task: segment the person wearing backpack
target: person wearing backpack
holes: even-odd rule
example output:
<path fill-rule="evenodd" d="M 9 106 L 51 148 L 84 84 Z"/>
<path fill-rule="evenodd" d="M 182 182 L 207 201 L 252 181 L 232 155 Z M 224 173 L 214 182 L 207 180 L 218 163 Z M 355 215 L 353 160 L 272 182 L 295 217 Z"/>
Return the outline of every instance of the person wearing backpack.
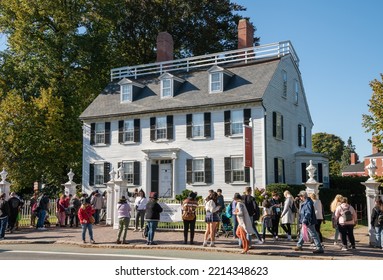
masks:
<path fill-rule="evenodd" d="M 259 207 L 256 202 L 255 198 L 251 195 L 252 191 L 251 186 L 250 188 L 249 186 L 245 188 L 244 195 L 242 196 L 242 200 L 246 208 L 251 220 L 251 223 L 253 226 L 254 233 L 258 239 L 258 244 L 262 244 L 263 242 L 261 237 L 259 233 L 256 228 L 256 224 L 260 217 L 260 214 Z M 251 248 L 251 234 L 247 234 L 247 238 Z"/>
<path fill-rule="evenodd" d="M 195 227 L 196 221 L 196 209 L 198 206 L 198 201 L 196 200 L 197 194 L 196 192 L 190 192 L 190 193 L 186 199 L 182 202 L 182 208 L 183 214 L 182 216 L 184 229 L 183 234 L 184 232 L 184 240 L 183 244 L 187 244 L 189 228 L 190 228 L 190 245 L 194 244 Z"/>
<path fill-rule="evenodd" d="M 285 190 L 283 194 L 285 198 L 285 200 L 281 216 L 281 226 L 287 235 L 287 240 L 290 241 L 292 240 L 291 235 L 291 226 L 294 222 L 295 213 L 293 213 L 293 209 L 295 208 L 294 200 L 291 194 L 288 190 Z"/>
<path fill-rule="evenodd" d="M 357 215 L 355 210 L 352 206 L 348 204 L 348 200 L 347 197 L 343 197 L 340 205 L 336 208 L 335 213 L 335 218 L 337 222 L 340 234 L 341 234 L 342 245 L 341 250 L 346 251 L 348 250 L 347 245 L 347 237 L 351 245 L 351 249 L 355 249 L 355 239 L 354 235 L 353 230 L 357 222 Z"/>
<path fill-rule="evenodd" d="M 378 196 L 375 200 L 375 205 L 372 211 L 371 218 L 371 225 L 373 229 L 374 227 L 375 233 L 375 242 L 376 240 L 375 247 L 378 248 L 383 248 L 383 205 L 382 201 Z"/>

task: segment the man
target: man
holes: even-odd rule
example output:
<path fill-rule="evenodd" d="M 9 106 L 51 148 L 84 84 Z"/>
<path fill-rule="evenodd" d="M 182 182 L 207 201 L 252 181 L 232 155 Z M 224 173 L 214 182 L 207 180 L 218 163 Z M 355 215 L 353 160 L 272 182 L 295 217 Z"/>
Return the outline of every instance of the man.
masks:
<path fill-rule="evenodd" d="M 104 200 L 98 190 L 97 189 L 92 197 L 90 203 L 95 210 L 94 216 L 95 220 L 95 225 L 99 224 L 100 222 L 100 214 L 101 210 L 104 206 Z"/>
<path fill-rule="evenodd" d="M 10 197 L 8 200 L 9 207 L 8 224 L 8 231 L 12 234 L 15 229 L 17 218 L 21 204 L 21 201 L 14 191 L 10 193 Z"/>
<path fill-rule="evenodd" d="M 299 223 L 303 226 L 307 226 L 307 232 L 314 242 L 316 249 L 312 252 L 315 254 L 319 254 L 324 253 L 324 250 L 318 236 L 315 228 L 316 222 L 316 217 L 313 202 L 308 196 L 306 191 L 302 191 L 297 195 L 301 201 L 300 213 L 299 218 Z M 296 251 L 301 251 L 304 241 L 303 236 L 304 234 L 302 229 L 297 243 L 297 246 L 293 248 Z"/>
<path fill-rule="evenodd" d="M 44 223 L 47 212 L 49 208 L 49 198 L 47 194 L 46 193 L 42 193 L 40 197 L 38 198 L 37 207 L 37 215 L 38 217 L 37 226 L 36 226 L 38 230 L 46 230 L 45 226 L 44 228 Z"/>
<path fill-rule="evenodd" d="M 262 239 L 259 234 L 256 228 L 256 223 L 259 218 L 259 208 L 254 197 L 251 195 L 252 191 L 251 187 L 246 187 L 244 193 L 243 197 L 242 195 L 242 200 L 245 205 L 251 220 L 252 225 L 256 235 L 258 239 L 258 243 L 262 245 Z M 247 233 L 247 238 L 249 241 L 250 247 L 251 245 L 251 235 Z"/>
<path fill-rule="evenodd" d="M 273 235 L 274 240 L 278 240 L 279 224 L 280 219 L 281 215 L 281 202 L 280 204 L 279 196 L 277 192 L 272 192 L 272 198 L 269 200 L 272 208 L 272 214 L 273 212 L 272 219 L 272 229 Z"/>
<path fill-rule="evenodd" d="M 6 194 L 4 193 L 3 192 L 0 196 L 0 240 L 4 240 L 5 232 L 8 221 L 9 209 L 8 201 L 6 199 Z"/>
<path fill-rule="evenodd" d="M 224 210 L 225 212 L 225 207 L 224 196 L 222 195 L 222 191 L 221 189 L 217 189 L 217 203 L 220 207 L 219 211 L 217 212 L 221 220 L 221 215 Z M 218 234 L 220 227 L 220 221 L 219 223 L 218 221 L 216 231 L 217 229 L 216 236 L 218 237 L 219 234 Z"/>

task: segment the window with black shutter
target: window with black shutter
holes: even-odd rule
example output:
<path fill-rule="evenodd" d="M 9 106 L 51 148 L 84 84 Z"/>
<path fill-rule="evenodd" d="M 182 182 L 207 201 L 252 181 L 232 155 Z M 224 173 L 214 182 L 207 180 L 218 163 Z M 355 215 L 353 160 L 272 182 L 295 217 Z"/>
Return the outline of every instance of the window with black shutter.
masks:
<path fill-rule="evenodd" d="M 119 143 L 123 143 L 124 141 L 124 120 L 119 120 L 118 124 L 119 128 L 119 134 L 118 139 Z"/>
<path fill-rule="evenodd" d="M 186 117 L 186 136 L 188 139 L 192 138 L 192 114 L 187 114 Z"/>
<path fill-rule="evenodd" d="M 250 123 L 251 113 L 251 109 L 244 109 L 244 125 L 249 125 Z"/>
<path fill-rule="evenodd" d="M 155 134 L 156 136 L 156 119 L 155 117 L 151 117 L 150 120 L 150 139 L 151 141 L 155 141 L 156 139 Z"/>
<path fill-rule="evenodd" d="M 94 166 L 95 168 L 94 164 L 90 164 L 89 167 L 89 184 L 90 186 L 94 186 Z"/>
<path fill-rule="evenodd" d="M 111 123 L 109 122 L 105 122 L 105 144 L 110 144 L 111 142 L 111 132 L 110 134 L 111 127 Z"/>
<path fill-rule="evenodd" d="M 134 163 L 134 185 L 140 185 L 140 162 L 136 161 Z"/>
<path fill-rule="evenodd" d="M 135 143 L 139 143 L 140 141 L 140 119 L 134 119 L 134 141 Z"/>
<path fill-rule="evenodd" d="M 230 123 L 231 115 L 231 111 L 224 111 L 224 135 L 226 136 L 230 136 L 231 134 L 231 121 Z"/>
<path fill-rule="evenodd" d="M 209 112 L 205 112 L 204 115 L 204 137 L 211 137 L 211 113 Z"/>
<path fill-rule="evenodd" d="M 231 157 L 225 157 L 224 160 L 225 177 L 225 182 L 227 183 L 231 183 L 232 181 L 231 170 L 232 172 L 231 167 Z"/>
<path fill-rule="evenodd" d="M 323 183 L 323 167 L 322 163 L 318 163 L 318 167 L 317 170 L 318 174 L 317 178 L 318 177 L 317 179 L 319 183 Z"/>
<path fill-rule="evenodd" d="M 173 117 L 174 116 L 170 115 L 168 116 L 167 117 L 167 138 L 168 140 L 172 140 L 174 139 L 173 124 Z"/>
<path fill-rule="evenodd" d="M 111 170 L 111 164 L 108 162 L 104 162 L 104 183 L 106 183 L 110 181 L 110 174 L 109 174 Z"/>
<path fill-rule="evenodd" d="M 306 169 L 307 167 L 306 163 L 302 162 L 301 165 L 301 173 L 302 181 L 304 184 L 307 180 L 307 173 Z"/>
<path fill-rule="evenodd" d="M 210 158 L 205 158 L 204 162 L 205 172 L 205 183 L 207 184 L 211 184 L 212 182 L 212 159 Z"/>
<path fill-rule="evenodd" d="M 91 132 L 90 141 L 90 145 L 94 145 L 95 143 L 95 128 L 96 124 L 95 123 L 91 123 Z"/>
<path fill-rule="evenodd" d="M 192 184 L 193 182 L 193 159 L 187 159 L 186 162 L 186 180 L 187 184 Z"/>

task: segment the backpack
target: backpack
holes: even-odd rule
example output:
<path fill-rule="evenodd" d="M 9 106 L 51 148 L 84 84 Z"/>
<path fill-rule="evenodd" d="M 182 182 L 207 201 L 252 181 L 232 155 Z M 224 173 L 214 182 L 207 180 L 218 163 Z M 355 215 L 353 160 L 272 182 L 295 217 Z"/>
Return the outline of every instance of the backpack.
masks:
<path fill-rule="evenodd" d="M 258 205 L 254 199 L 254 208 L 255 206 L 254 213 L 254 217 L 253 215 L 254 222 L 259 220 L 260 218 L 260 209 Z"/>
<path fill-rule="evenodd" d="M 187 221 L 191 221 L 195 219 L 196 218 L 195 211 L 193 211 L 193 207 L 191 206 L 184 206 L 184 209 L 182 215 L 182 219 Z"/>
<path fill-rule="evenodd" d="M 377 215 L 377 224 L 381 226 L 383 225 L 383 212 L 381 211 L 378 212 L 377 210 L 378 217 Z"/>
<path fill-rule="evenodd" d="M 232 216 L 232 203 L 230 203 L 226 206 L 225 213 L 226 217 L 231 218 Z"/>
<path fill-rule="evenodd" d="M 293 214 L 294 212 L 294 214 L 297 213 L 297 208 L 295 203 L 294 200 L 290 208 Z"/>
<path fill-rule="evenodd" d="M 350 210 L 350 207 L 349 207 L 345 210 L 342 208 L 341 208 L 343 212 L 342 215 L 344 222 L 352 221 L 353 220 L 353 216 Z"/>

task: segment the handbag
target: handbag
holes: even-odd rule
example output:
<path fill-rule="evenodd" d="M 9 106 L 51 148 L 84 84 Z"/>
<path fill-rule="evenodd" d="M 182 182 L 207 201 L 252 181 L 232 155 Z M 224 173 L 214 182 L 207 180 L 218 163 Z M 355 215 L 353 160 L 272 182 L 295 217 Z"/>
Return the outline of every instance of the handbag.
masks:
<path fill-rule="evenodd" d="M 91 215 L 89 218 L 89 223 L 94 224 L 95 222 L 95 218 Z"/>
<path fill-rule="evenodd" d="M 307 226 L 306 224 L 302 224 L 302 230 L 301 228 L 302 232 L 302 237 L 305 242 L 308 242 L 309 240 L 309 236 Z"/>

